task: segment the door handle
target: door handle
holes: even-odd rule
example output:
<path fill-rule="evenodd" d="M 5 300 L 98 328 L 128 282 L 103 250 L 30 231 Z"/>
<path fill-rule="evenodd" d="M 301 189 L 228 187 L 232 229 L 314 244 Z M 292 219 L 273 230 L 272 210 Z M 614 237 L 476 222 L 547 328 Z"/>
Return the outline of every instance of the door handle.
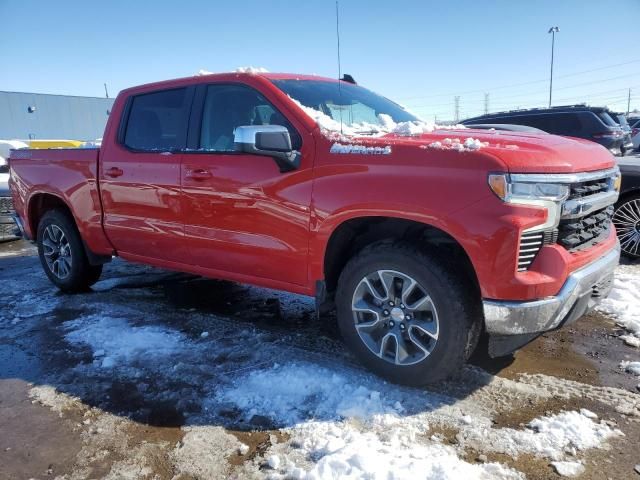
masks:
<path fill-rule="evenodd" d="M 204 180 L 208 179 L 212 177 L 212 175 L 210 171 L 205 169 L 197 169 L 193 170 L 188 170 L 186 174 L 186 177 L 190 179 L 197 180 Z"/>
<path fill-rule="evenodd" d="M 112 167 L 105 171 L 105 175 L 106 175 L 113 178 L 119 177 L 123 175 L 123 170 L 117 167 Z"/>

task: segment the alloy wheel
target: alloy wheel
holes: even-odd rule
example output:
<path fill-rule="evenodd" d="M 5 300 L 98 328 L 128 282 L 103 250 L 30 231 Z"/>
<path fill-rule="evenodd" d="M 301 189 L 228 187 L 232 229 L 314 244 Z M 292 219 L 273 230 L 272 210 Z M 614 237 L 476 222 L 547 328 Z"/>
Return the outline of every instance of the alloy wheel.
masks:
<path fill-rule="evenodd" d="M 404 273 L 391 270 L 378 270 L 367 275 L 358 284 L 352 297 L 352 311 L 356 330 L 360 338 L 370 351 L 380 358 L 395 365 L 410 365 L 418 363 L 431 354 L 438 340 L 439 326 L 437 310 L 427 291 L 415 279 Z"/>
<path fill-rule="evenodd" d="M 633 199 L 622 204 L 616 211 L 613 217 L 613 222 L 616 228 L 622 251 L 628 255 L 636 257 L 640 256 L 640 199 Z"/>
<path fill-rule="evenodd" d="M 67 278 L 71 272 L 72 264 L 73 261 L 71 251 L 71 246 L 65 234 L 61 228 L 55 225 L 48 225 L 44 232 L 42 242 L 44 258 L 49 269 L 58 279 L 63 280 Z"/>

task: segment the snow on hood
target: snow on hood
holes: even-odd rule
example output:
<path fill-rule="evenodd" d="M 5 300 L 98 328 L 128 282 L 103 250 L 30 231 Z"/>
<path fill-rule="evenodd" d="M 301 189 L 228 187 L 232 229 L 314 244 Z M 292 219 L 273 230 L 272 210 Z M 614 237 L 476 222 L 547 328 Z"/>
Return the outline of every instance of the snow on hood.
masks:
<path fill-rule="evenodd" d="M 481 140 L 468 137 L 463 142 L 458 138 L 446 138 L 442 141 L 436 141 L 425 146 L 421 146 L 421 148 L 429 148 L 439 150 L 469 151 L 479 150 L 481 148 L 489 146 L 489 142 L 482 142 Z"/>

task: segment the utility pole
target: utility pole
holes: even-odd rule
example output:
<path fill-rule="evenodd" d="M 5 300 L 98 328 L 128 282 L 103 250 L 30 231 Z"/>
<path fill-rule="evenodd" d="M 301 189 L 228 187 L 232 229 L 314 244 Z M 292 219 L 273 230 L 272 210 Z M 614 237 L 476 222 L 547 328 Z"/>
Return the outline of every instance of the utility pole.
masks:
<path fill-rule="evenodd" d="M 109 98 L 109 96 L 107 88 L 107 84 L 105 82 L 104 84 L 105 94 L 106 98 Z"/>
<path fill-rule="evenodd" d="M 484 113 L 485 115 L 489 113 L 489 93 L 485 93 L 484 96 Z"/>
<path fill-rule="evenodd" d="M 459 112 L 460 96 L 455 96 L 454 99 L 455 106 L 454 117 L 454 122 L 457 124 L 459 120 Z"/>
<path fill-rule="evenodd" d="M 553 77 L 554 55 L 555 33 L 559 32 L 559 27 L 555 26 L 550 28 L 548 32 L 552 34 L 552 38 L 551 59 L 550 80 L 549 99 L 549 108 L 551 107 L 552 101 L 552 93 Z"/>
<path fill-rule="evenodd" d="M 627 112 L 626 111 L 628 117 L 630 111 L 631 93 L 631 88 L 629 88 L 628 91 L 628 95 Z"/>

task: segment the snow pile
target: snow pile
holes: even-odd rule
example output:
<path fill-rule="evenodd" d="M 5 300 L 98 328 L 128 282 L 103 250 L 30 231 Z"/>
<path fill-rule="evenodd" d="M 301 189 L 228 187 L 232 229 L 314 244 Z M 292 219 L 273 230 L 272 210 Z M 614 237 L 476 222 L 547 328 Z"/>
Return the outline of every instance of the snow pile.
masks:
<path fill-rule="evenodd" d="M 490 146 L 488 142 L 483 142 L 478 139 L 468 137 L 463 142 L 458 138 L 446 138 L 442 141 L 431 142 L 426 148 L 441 150 L 452 150 L 461 152 L 478 150 L 484 147 Z"/>
<path fill-rule="evenodd" d="M 211 75 L 215 73 L 204 69 L 200 69 L 196 74 L 196 76 L 200 76 Z"/>
<path fill-rule="evenodd" d="M 247 73 L 251 74 L 268 73 L 268 70 L 263 67 L 244 66 L 246 67 L 237 67 L 234 71 L 234 73 Z"/>
<path fill-rule="evenodd" d="M 286 425 L 293 451 L 273 448 L 268 454 L 280 454 L 277 465 L 273 469 L 289 478 L 309 479 L 326 478 L 413 478 L 416 472 L 421 472 L 421 478 L 447 479 L 460 478 L 522 478 L 518 472 L 497 464 L 472 465 L 459 458 L 458 453 L 468 447 L 480 452 L 497 452 L 516 457 L 525 453 L 563 462 L 580 451 L 598 447 L 609 438 L 624 434 L 602 423 L 597 423 L 597 416 L 588 410 L 572 411 L 535 419 L 523 430 L 492 428 L 491 419 L 471 410 L 471 416 L 464 411 L 470 407 L 433 393 L 390 386 L 372 377 L 349 374 L 307 363 L 292 363 L 249 373 L 236 380 L 231 387 L 218 392 L 216 401 L 235 406 L 249 419 L 254 416 L 267 416 L 279 425 Z M 442 444 L 439 435 L 430 435 L 430 423 L 449 425 L 458 429 L 459 450 Z M 568 472 L 579 468 L 566 462 L 557 467 Z"/>
<path fill-rule="evenodd" d="M 613 288 L 608 297 L 601 302 L 597 309 L 604 313 L 613 316 L 619 324 L 631 332 L 636 337 L 640 337 L 640 276 L 627 267 L 621 266 L 616 270 Z M 631 340 L 632 345 L 635 342 Z"/>
<path fill-rule="evenodd" d="M 396 413 L 402 410 L 401 405 L 390 404 L 382 399 L 380 392 L 355 383 L 354 379 L 325 368 L 305 363 L 294 363 L 285 365 L 276 365 L 270 369 L 253 371 L 247 376 L 237 381 L 233 387 L 222 392 L 216 397 L 219 401 L 232 403 L 246 413 L 248 417 L 257 414 L 266 415 L 278 423 L 292 425 L 310 418 L 327 420 L 349 417 L 365 420 L 377 414 Z"/>
<path fill-rule="evenodd" d="M 640 361 L 622 361 L 620 364 L 620 368 L 624 371 L 640 376 Z"/>
<path fill-rule="evenodd" d="M 525 479 L 523 475 L 509 468 L 496 463 L 490 463 L 474 465 L 460 459 L 452 447 L 432 442 L 421 442 L 419 438 L 403 436 L 392 430 L 385 434 L 363 431 L 347 424 L 311 423 L 297 433 L 304 436 L 294 438 L 301 443 L 300 453 L 311 458 L 320 458 L 310 469 L 306 470 L 288 461 L 284 470 L 286 477 L 304 480 L 347 478 L 352 479 L 406 479 L 415 478 L 439 480 L 457 480 L 463 478 L 468 480 L 511 479 Z"/>
<path fill-rule="evenodd" d="M 573 461 L 558 461 L 556 462 L 551 462 L 551 464 L 559 475 L 563 476 L 572 477 L 578 476 L 582 474 L 585 469 L 581 462 Z"/>
<path fill-rule="evenodd" d="M 188 341 L 180 332 L 168 330 L 158 326 L 132 326 L 124 319 L 120 318 L 104 317 L 95 315 L 64 323 L 68 333 L 64 336 L 69 343 L 87 345 L 93 350 L 94 364 L 103 368 L 111 368 L 121 364 L 129 364 L 139 359 L 145 362 L 169 356 L 183 349 Z"/>
<path fill-rule="evenodd" d="M 459 433 L 459 439 L 464 446 L 471 446 L 477 449 L 486 449 L 516 457 L 523 453 L 528 453 L 561 461 L 567 453 L 575 455 L 577 451 L 585 450 L 598 447 L 609 438 L 624 435 L 621 431 L 614 429 L 603 423 L 597 423 L 592 420 L 597 416 L 591 412 L 584 410 L 580 412 L 572 411 L 561 412 L 555 415 L 535 419 L 530 422 L 526 430 L 481 428 L 471 428 Z"/>
<path fill-rule="evenodd" d="M 366 479 L 375 478 L 396 479 L 415 478 L 416 472 L 420 472 L 420 478 L 444 480 L 461 478 L 476 479 L 524 479 L 520 473 L 499 464 L 492 463 L 474 465 L 460 459 L 453 448 L 428 439 L 428 424 L 424 419 L 408 417 L 402 403 L 403 388 L 389 386 L 382 381 L 369 377 L 343 373 L 308 363 L 293 363 L 254 372 L 236 380 L 232 387 L 219 393 L 216 400 L 234 405 L 249 417 L 255 415 L 267 416 L 279 424 L 289 425 L 288 431 L 294 449 L 268 453 L 265 457 L 268 465 L 286 478 L 307 479 L 332 478 Z M 411 390 L 406 392 L 419 399 L 436 399 L 438 395 Z M 431 404 L 425 403 L 423 410 L 429 411 Z"/>
<path fill-rule="evenodd" d="M 339 154 L 363 154 L 386 155 L 391 154 L 391 146 L 379 147 L 381 146 L 369 146 L 354 144 L 347 144 L 335 143 L 331 145 L 330 153 Z"/>

